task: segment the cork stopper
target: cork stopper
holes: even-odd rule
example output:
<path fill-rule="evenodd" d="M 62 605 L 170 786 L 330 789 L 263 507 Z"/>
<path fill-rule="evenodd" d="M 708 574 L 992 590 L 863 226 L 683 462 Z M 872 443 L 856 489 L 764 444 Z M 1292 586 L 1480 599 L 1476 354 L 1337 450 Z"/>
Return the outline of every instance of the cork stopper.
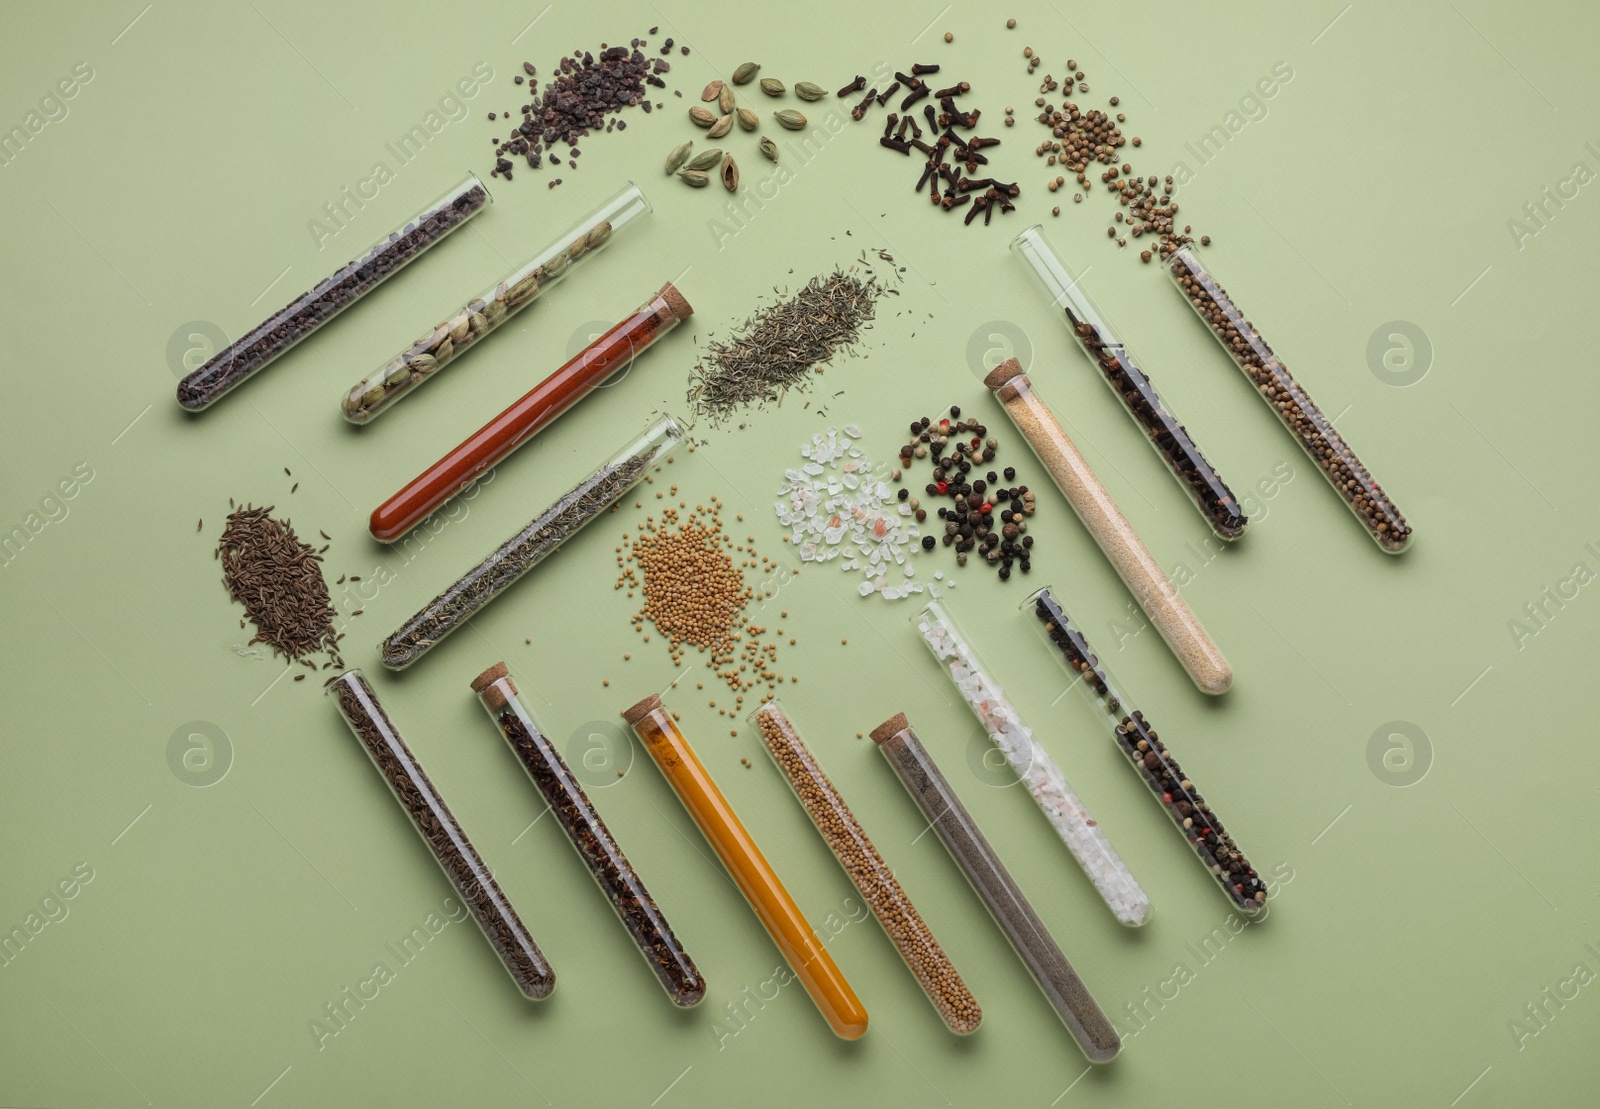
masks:
<path fill-rule="evenodd" d="M 881 744 L 900 732 L 910 728 L 908 719 L 904 713 L 899 713 L 885 721 L 870 733 L 872 740 L 876 743 Z"/>
<path fill-rule="evenodd" d="M 624 711 L 622 715 L 624 719 L 630 726 L 635 724 L 644 717 L 661 708 L 662 704 L 659 695 L 652 694 Z"/>
<path fill-rule="evenodd" d="M 997 390 L 1016 377 L 1023 375 L 1024 371 L 1018 359 L 1012 357 L 1001 363 L 985 377 L 983 382 L 986 387 L 992 390 Z"/>
<path fill-rule="evenodd" d="M 507 665 L 502 661 L 495 663 L 470 682 L 473 691 L 482 695 L 490 708 L 499 709 L 505 705 L 507 698 L 501 688 L 495 688 L 503 679 L 510 692 L 514 694 L 518 692 L 514 682 L 510 679 Z"/>
<path fill-rule="evenodd" d="M 672 283 L 668 281 L 657 294 L 664 299 L 679 321 L 689 318 L 693 313 L 693 308 Z"/>

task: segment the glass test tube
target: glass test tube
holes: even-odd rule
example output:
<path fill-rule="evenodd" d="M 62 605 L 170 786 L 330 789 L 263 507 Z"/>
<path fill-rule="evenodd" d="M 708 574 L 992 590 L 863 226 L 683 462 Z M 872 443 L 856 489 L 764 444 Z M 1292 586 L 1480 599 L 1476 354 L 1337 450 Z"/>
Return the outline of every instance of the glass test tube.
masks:
<path fill-rule="evenodd" d="M 382 664 L 395 671 L 409 666 L 599 515 L 642 479 L 648 469 L 684 440 L 684 431 L 671 416 L 662 416 L 582 481 L 577 484 L 394 631 L 380 645 Z"/>
<path fill-rule="evenodd" d="M 913 974 L 951 1031 L 963 1035 L 976 1031 L 983 1017 L 980 1007 L 937 940 L 803 740 L 778 700 L 765 702 L 748 718 L 758 726 L 765 748 Z"/>
<path fill-rule="evenodd" d="M 1047 586 L 1033 593 L 1021 606 L 1035 617 L 1034 624 L 1074 682 L 1109 721 L 1117 746 L 1143 779 L 1198 858 L 1241 912 L 1250 916 L 1262 909 L 1268 889 L 1203 797 L 1198 792 L 1144 716 L 1121 692 L 1112 676 L 1095 655 L 1081 629 L 1073 625 Z"/>
<path fill-rule="evenodd" d="M 984 379 L 1007 413 L 1154 626 L 1200 690 L 1217 696 L 1231 687 L 1231 667 L 1138 536 L 1046 404 L 1040 399 L 1018 360 L 1007 359 Z"/>
<path fill-rule="evenodd" d="M 1052 1006 L 1091 1064 L 1109 1062 L 1121 1049 L 1120 1037 L 951 787 L 902 713 L 898 714 L 870 733 L 879 748 Z"/>
<path fill-rule="evenodd" d="M 1244 535 L 1247 520 L 1236 497 L 1202 454 L 1185 426 L 1167 406 L 1091 297 L 1045 240 L 1040 226 L 1036 225 L 1021 233 L 1012 243 L 1013 250 L 1026 261 L 1063 315 L 1069 331 L 1161 458 L 1200 511 L 1218 538 L 1230 542 Z"/>
<path fill-rule="evenodd" d="M 613 375 L 631 365 L 632 359 L 692 314 L 692 308 L 670 282 L 651 299 L 445 455 L 372 512 L 369 522 L 370 533 L 382 542 L 394 542 L 491 467 L 495 466 L 566 410 Z"/>
<path fill-rule="evenodd" d="M 568 766 L 524 704 L 504 662 L 498 662 L 470 683 L 545 801 L 674 1004 L 685 1009 L 699 1003 L 706 994 L 706 982 L 680 944 L 667 921 Z"/>
<path fill-rule="evenodd" d="M 341 404 L 345 419 L 360 425 L 368 422 L 443 369 L 555 284 L 579 262 L 597 253 L 619 230 L 651 210 L 642 192 L 632 182 L 511 272 L 352 387 Z"/>
<path fill-rule="evenodd" d="M 191 411 L 203 410 L 278 358 L 479 212 L 492 199 L 480 179 L 469 172 L 464 180 L 399 227 L 364 254 L 329 275 L 183 378 L 177 387 L 177 403 Z"/>
<path fill-rule="evenodd" d="M 913 619 L 923 640 L 1054 829 L 1120 923 L 1136 928 L 1146 923 L 1151 903 L 1098 824 L 1072 789 L 1061 770 L 1022 720 L 1017 710 L 941 603 L 931 600 Z"/>
<path fill-rule="evenodd" d="M 867 1032 L 868 1014 L 832 958 L 658 698 L 654 694 L 622 713 L 704 836 L 835 1034 L 846 1040 L 857 1040 Z"/>
<path fill-rule="evenodd" d="M 1180 292 L 1276 414 L 1383 551 L 1396 555 L 1407 548 L 1412 531 L 1404 516 L 1282 362 L 1189 246 L 1167 257 L 1164 267 Z"/>
<path fill-rule="evenodd" d="M 327 686 L 351 730 L 362 745 L 523 994 L 534 1001 L 548 997 L 555 985 L 554 972 L 485 864 L 388 717 L 359 669 L 351 669 L 331 680 Z"/>

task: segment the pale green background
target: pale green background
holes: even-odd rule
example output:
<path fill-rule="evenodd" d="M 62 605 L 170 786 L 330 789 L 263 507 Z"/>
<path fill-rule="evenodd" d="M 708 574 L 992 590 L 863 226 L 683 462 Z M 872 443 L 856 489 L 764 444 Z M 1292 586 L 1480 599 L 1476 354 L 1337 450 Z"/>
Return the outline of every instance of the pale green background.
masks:
<path fill-rule="evenodd" d="M 1100 1105 L 1582 1105 L 1590 1098 L 1600 986 L 1588 985 L 1521 1043 L 1509 1023 L 1583 965 L 1600 972 L 1592 760 L 1596 602 L 1583 588 L 1519 646 L 1507 623 L 1595 554 L 1592 323 L 1599 202 L 1584 188 L 1520 247 L 1506 223 L 1595 154 L 1594 14 L 1578 4 L 1124 5 L 752 6 L 388 5 L 382 15 L 292 0 L 221 5 L 12 6 L 0 44 L 0 125 L 18 123 L 80 62 L 95 76 L 0 175 L 5 465 L 0 525 L 18 526 L 80 462 L 95 476 L 0 574 L 5 745 L 2 928 L 17 926 L 80 863 L 95 876 L 0 974 L 0 1102 L 17 1105 L 653 1104 Z M 696 346 L 753 310 L 758 295 L 885 246 L 909 268 L 859 358 L 830 368 L 814 395 L 720 432 L 670 469 L 691 502 L 720 494 L 771 556 L 783 553 L 768 494 L 813 430 L 854 421 L 885 459 L 910 419 L 955 401 L 995 424 L 1010 461 L 1037 475 L 967 361 L 968 340 L 989 320 L 1013 323 L 1031 340 L 1035 376 L 1164 566 L 1206 532 L 1004 247 L 1041 216 L 1235 490 L 1293 467 L 1244 540 L 1184 590 L 1239 675 L 1226 699 L 1204 700 L 1152 634 L 1116 642 L 1127 595 L 1053 490 L 1042 490 L 1034 584 L 1054 582 L 1262 870 L 1293 873 L 1272 914 L 1203 967 L 1189 950 L 1229 913 L 1081 703 L 1014 609 L 1026 588 L 969 567 L 951 604 L 1154 899 L 1154 921 L 1140 933 L 1118 927 L 1025 797 L 979 776 L 977 729 L 907 627 L 911 603 L 862 602 L 835 568 L 807 570 L 760 617 L 800 640 L 780 653 L 790 711 L 976 991 L 987 1019 L 968 1041 L 949 1036 L 875 925 L 849 924 L 831 946 L 873 1016 L 863 1042 L 840 1043 L 793 987 L 718 1045 L 723 1006 L 770 976 L 780 959 L 644 757 L 595 799 L 713 985 L 699 1011 L 673 1012 L 567 846 L 526 781 L 466 688 L 480 668 L 505 657 L 563 746 L 675 675 L 663 648 L 632 633 L 611 552 L 633 509 L 598 525 L 403 678 L 376 666 L 375 641 L 661 408 L 679 413 Z M 230 497 L 278 505 L 303 532 L 334 535 L 328 575 L 391 572 L 345 640 L 560 972 L 553 1000 L 524 1003 L 472 927 L 452 925 L 320 1051 L 307 1024 L 443 901 L 449 889 L 314 681 L 272 683 L 282 665 L 249 657 L 210 554 Z M 999 127 L 1004 105 L 1032 112 L 1022 47 L 1089 69 L 1093 103 L 1119 92 L 1145 169 L 1163 171 L 1281 61 L 1295 76 L 1182 193 L 1183 217 L 1214 236 L 1217 270 L 1415 523 L 1415 549 L 1398 560 L 1380 555 L 1163 279 L 1104 238 L 1105 194 L 1080 209 L 1044 191 L 1036 126 Z M 696 50 L 673 61 L 667 110 L 585 143 L 581 172 L 493 182 L 494 207 L 334 325 L 199 419 L 175 406 L 168 337 L 194 319 L 236 335 L 491 156 L 485 111 L 515 108 L 512 70 L 655 25 Z M 725 193 L 688 191 L 659 170 L 701 85 L 751 57 L 788 84 L 933 59 L 974 84 L 999 173 L 1023 182 L 1019 210 L 986 229 L 928 213 L 871 121 L 833 138 L 732 238 L 714 232 Z M 854 735 L 906 710 L 1107 1010 L 1116 1016 L 1184 962 L 1196 975 L 1107 1068 L 1086 1065 L 875 751 Z M 364 537 L 370 507 L 564 358 L 574 331 L 619 316 L 678 274 L 697 318 L 514 459 L 410 561 Z M 338 416 L 342 389 L 631 176 L 646 187 L 656 213 L 446 376 L 363 431 Z M 681 684 L 669 703 L 816 925 L 854 893 L 752 739 Z M 497 79 L 321 251 L 306 224 L 481 61 Z M 1420 383 L 1399 389 L 1368 367 L 1368 337 L 1396 319 L 1427 334 L 1434 364 Z M 169 767 L 168 737 L 190 720 L 216 724 L 232 743 L 226 777 L 200 789 Z M 1427 775 L 1402 789 L 1368 765 L 1369 737 L 1394 720 L 1428 735 Z M 735 131 L 747 187 L 773 171 Z"/>

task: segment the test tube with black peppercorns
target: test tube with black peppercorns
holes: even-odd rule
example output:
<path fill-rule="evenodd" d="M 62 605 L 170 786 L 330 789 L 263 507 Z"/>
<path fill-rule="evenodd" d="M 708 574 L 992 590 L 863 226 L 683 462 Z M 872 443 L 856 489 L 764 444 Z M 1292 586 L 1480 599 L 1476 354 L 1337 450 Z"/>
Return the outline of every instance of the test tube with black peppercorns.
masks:
<path fill-rule="evenodd" d="M 1268 889 L 1205 799 L 1193 785 L 1142 712 L 1132 706 L 1093 651 L 1081 630 L 1074 626 L 1046 586 L 1026 599 L 1021 608 L 1033 615 L 1036 628 L 1086 698 L 1105 715 L 1119 750 L 1130 761 L 1199 859 L 1242 913 L 1252 915 L 1262 910 Z"/>
<path fill-rule="evenodd" d="M 1393 502 L 1302 387 L 1190 247 L 1183 247 L 1166 258 L 1165 269 L 1180 292 L 1317 466 L 1384 553 L 1399 554 L 1407 548 L 1413 529 Z"/>
<path fill-rule="evenodd" d="M 1041 226 L 1036 225 L 1016 237 L 1011 248 L 1027 262 L 1065 318 L 1069 331 L 1120 401 L 1220 539 L 1230 542 L 1243 536 L 1248 521 L 1236 497 L 1201 452 L 1184 424 L 1172 413 L 1091 297 L 1043 237 Z"/>

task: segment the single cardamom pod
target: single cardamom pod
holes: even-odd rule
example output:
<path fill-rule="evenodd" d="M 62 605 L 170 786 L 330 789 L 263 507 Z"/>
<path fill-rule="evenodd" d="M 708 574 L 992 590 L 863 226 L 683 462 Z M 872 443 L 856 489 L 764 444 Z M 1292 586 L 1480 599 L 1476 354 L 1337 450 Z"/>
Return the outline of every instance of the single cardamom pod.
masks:
<path fill-rule="evenodd" d="M 723 82 L 719 80 L 712 80 L 703 90 L 701 98 L 702 102 L 710 102 L 717 99 L 724 86 Z"/>
<path fill-rule="evenodd" d="M 806 118 L 796 110 L 784 109 L 773 113 L 774 118 L 786 129 L 795 130 L 803 129 L 807 124 Z"/>
<path fill-rule="evenodd" d="M 692 171 L 704 171 L 719 165 L 723 157 L 723 152 L 715 147 L 702 152 L 686 163 L 685 168 Z"/>
<path fill-rule="evenodd" d="M 665 163 L 665 172 L 669 175 L 673 173 L 683 165 L 688 158 L 693 148 L 693 140 L 685 142 L 674 148 L 669 154 Z"/>
<path fill-rule="evenodd" d="M 596 249 L 608 240 L 613 230 L 612 224 L 608 221 L 602 221 L 587 232 L 586 239 L 588 249 L 592 251 Z"/>
<path fill-rule="evenodd" d="M 759 117 L 753 110 L 740 107 L 735 114 L 741 128 L 747 131 L 755 131 L 759 126 Z"/>
<path fill-rule="evenodd" d="M 708 109 L 697 105 L 689 108 L 688 113 L 693 123 L 701 128 L 708 128 L 717 122 L 717 115 Z"/>
<path fill-rule="evenodd" d="M 778 148 L 771 138 L 763 136 L 759 141 L 758 146 L 762 154 L 775 164 L 778 160 L 779 156 Z"/>
<path fill-rule="evenodd" d="M 728 134 L 732 129 L 734 122 L 734 115 L 730 113 L 722 116 L 716 120 L 706 133 L 708 138 L 720 138 Z"/>
<path fill-rule="evenodd" d="M 737 67 L 732 76 L 733 83 L 737 85 L 745 84 L 755 77 L 760 68 L 759 63 L 747 62 Z"/>
<path fill-rule="evenodd" d="M 739 170 L 732 156 L 728 155 L 723 159 L 721 167 L 721 176 L 722 184 L 728 192 L 737 192 L 739 184 Z"/>
<path fill-rule="evenodd" d="M 794 90 L 798 97 L 806 101 L 815 101 L 823 99 L 827 94 L 823 88 L 811 82 L 802 81 L 797 83 Z"/>
<path fill-rule="evenodd" d="M 698 188 L 704 187 L 708 184 L 709 180 L 706 174 L 698 171 L 684 170 L 680 170 L 677 175 L 690 186 Z"/>
<path fill-rule="evenodd" d="M 762 91 L 769 96 L 778 97 L 782 96 L 786 90 L 785 86 L 782 82 L 772 78 L 761 79 L 759 85 Z"/>
<path fill-rule="evenodd" d="M 722 114 L 726 114 L 730 113 L 734 110 L 735 100 L 732 88 L 728 86 L 724 86 L 719 93 L 718 102 L 719 107 Z"/>

